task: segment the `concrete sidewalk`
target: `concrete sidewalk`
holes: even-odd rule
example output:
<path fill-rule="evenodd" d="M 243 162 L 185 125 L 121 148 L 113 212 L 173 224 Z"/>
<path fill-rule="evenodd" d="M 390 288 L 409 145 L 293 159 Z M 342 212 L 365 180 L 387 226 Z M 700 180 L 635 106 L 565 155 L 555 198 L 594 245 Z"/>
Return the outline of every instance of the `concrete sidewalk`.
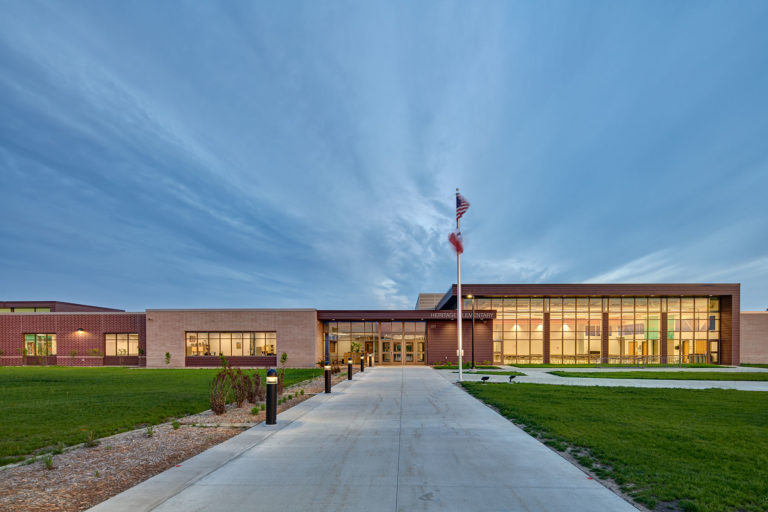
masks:
<path fill-rule="evenodd" d="M 701 369 L 650 369 L 644 370 L 636 368 L 608 369 L 572 368 L 503 368 L 521 372 L 526 376 L 516 376 L 513 382 L 520 383 L 551 384 L 558 385 L 659 388 L 704 389 L 716 388 L 749 391 L 768 391 L 768 381 L 738 381 L 635 379 L 597 378 L 575 377 L 562 377 L 549 373 L 556 370 L 578 372 L 587 371 L 594 373 L 609 371 L 681 371 L 694 373 L 702 371 Z M 458 370 L 435 370 L 452 383 L 458 380 Z M 488 374 L 473 373 L 465 371 L 462 378 L 467 381 L 479 381 Z M 489 375 L 489 382 L 509 382 L 509 376 L 500 375 Z M 709 371 L 726 372 L 744 371 L 731 368 L 726 369 L 709 369 Z M 766 371 L 762 369 L 751 369 L 759 372 Z M 478 370 L 490 372 L 494 370 Z"/>
<path fill-rule="evenodd" d="M 634 507 L 466 393 L 428 367 L 391 368 L 377 367 L 355 376 L 355 380 L 335 386 L 331 395 L 318 395 L 279 415 L 277 426 L 260 425 L 91 509 L 95 511 L 201 511 L 238 510 L 426 511 L 635 511 Z"/>

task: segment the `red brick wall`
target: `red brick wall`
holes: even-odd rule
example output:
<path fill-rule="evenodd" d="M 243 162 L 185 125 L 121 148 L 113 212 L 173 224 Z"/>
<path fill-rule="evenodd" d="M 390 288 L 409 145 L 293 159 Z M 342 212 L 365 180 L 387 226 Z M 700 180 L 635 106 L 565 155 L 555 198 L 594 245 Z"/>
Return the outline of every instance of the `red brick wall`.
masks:
<path fill-rule="evenodd" d="M 0 349 L 3 353 L 3 364 L 21 364 L 20 360 L 16 361 L 23 347 L 23 335 L 37 333 L 55 333 L 57 337 L 57 364 L 82 366 L 101 365 L 101 360 L 90 359 L 84 356 L 92 356 L 92 350 L 97 349 L 104 356 L 104 333 L 130 333 L 137 332 L 139 336 L 139 345 L 142 350 L 146 350 L 146 325 L 144 313 L 24 313 L 12 314 L 0 314 Z M 72 358 L 72 351 L 77 351 L 77 356 Z M 76 331 L 80 328 L 84 329 L 83 333 Z"/>
<path fill-rule="evenodd" d="M 457 363 L 457 321 L 429 321 L 427 325 L 427 364 L 434 364 L 446 362 Z M 493 360 L 492 345 L 492 321 L 475 321 L 475 363 Z M 472 320 L 462 322 L 464 358 L 464 362 L 471 362 L 472 332 Z"/>

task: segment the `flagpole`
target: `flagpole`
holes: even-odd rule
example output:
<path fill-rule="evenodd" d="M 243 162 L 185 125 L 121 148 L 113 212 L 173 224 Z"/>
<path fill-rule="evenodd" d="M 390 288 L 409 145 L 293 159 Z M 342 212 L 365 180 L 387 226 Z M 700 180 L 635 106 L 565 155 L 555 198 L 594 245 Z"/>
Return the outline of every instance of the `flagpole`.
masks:
<path fill-rule="evenodd" d="M 462 303 L 461 280 L 461 265 L 460 252 L 457 251 L 457 320 L 458 342 L 458 359 L 459 379 L 460 383 L 463 379 L 462 366 Z M 460 223 L 458 215 L 457 218 L 457 230 L 460 231 Z M 458 198 L 459 190 L 457 187 L 456 192 Z"/>

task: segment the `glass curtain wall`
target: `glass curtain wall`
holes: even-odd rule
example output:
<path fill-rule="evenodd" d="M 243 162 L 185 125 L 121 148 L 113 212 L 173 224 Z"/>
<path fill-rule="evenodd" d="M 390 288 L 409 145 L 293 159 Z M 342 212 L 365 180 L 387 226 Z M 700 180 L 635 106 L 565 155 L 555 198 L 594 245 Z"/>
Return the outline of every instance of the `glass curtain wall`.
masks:
<path fill-rule="evenodd" d="M 345 364 L 349 357 L 358 358 L 361 353 L 376 354 L 376 360 L 381 364 L 424 364 L 426 360 L 426 322 L 418 321 L 345 322 L 324 322 L 324 334 L 328 334 L 329 346 L 329 353 L 331 362 Z"/>
<path fill-rule="evenodd" d="M 493 358 L 496 363 L 508 364 L 543 363 L 544 321 L 545 299 L 540 297 L 476 297 L 474 306 L 476 310 L 496 310 L 496 318 L 493 322 Z M 465 310 L 472 310 L 473 299 L 465 299 L 464 306 Z"/>
<path fill-rule="evenodd" d="M 607 299 L 608 306 L 609 328 L 608 336 L 609 344 L 609 351 L 607 362 L 614 364 L 625 363 L 629 364 L 639 362 L 657 364 L 661 362 L 661 316 L 664 299 L 653 297 L 625 297 Z"/>
<path fill-rule="evenodd" d="M 550 363 L 555 364 L 600 363 L 601 358 L 602 307 L 602 299 L 598 297 L 551 297 L 549 301 L 550 325 Z"/>
<path fill-rule="evenodd" d="M 667 298 L 667 359 L 669 363 L 719 363 L 720 315 L 719 298 L 701 297 Z"/>
<path fill-rule="evenodd" d="M 718 362 L 720 348 L 720 300 L 715 297 L 638 297 L 475 297 L 475 309 L 496 310 L 496 318 L 493 323 L 493 362 L 507 364 L 543 362 L 544 313 L 549 312 L 550 362 L 554 364 L 585 363 L 635 364 Z M 667 312 L 667 357 L 662 361 L 662 315 Z M 603 312 L 608 316 L 607 330 L 608 354 L 602 354 Z M 472 309 L 472 299 L 465 299 L 464 308 Z"/>

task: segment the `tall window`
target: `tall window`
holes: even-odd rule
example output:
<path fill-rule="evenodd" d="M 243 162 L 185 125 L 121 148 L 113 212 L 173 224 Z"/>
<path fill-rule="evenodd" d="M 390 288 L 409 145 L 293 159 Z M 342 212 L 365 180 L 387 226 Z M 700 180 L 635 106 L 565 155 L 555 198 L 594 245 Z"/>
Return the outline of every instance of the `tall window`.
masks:
<path fill-rule="evenodd" d="M 665 303 L 664 299 L 656 297 L 625 297 L 623 298 L 608 298 L 609 328 L 609 363 L 632 363 L 641 359 L 646 362 L 653 363 L 660 363 L 661 345 L 661 312 Z"/>
<path fill-rule="evenodd" d="M 668 314 L 667 326 L 668 363 L 696 363 L 716 361 L 717 357 L 720 323 L 720 307 L 718 298 L 698 297 L 682 297 L 678 298 L 669 298 L 667 308 Z M 706 361 L 709 352 L 710 361 Z"/>
<path fill-rule="evenodd" d="M 544 298 L 529 297 L 485 297 L 477 298 L 476 309 L 496 309 L 497 318 L 493 323 L 493 361 L 507 364 L 524 363 L 541 363 L 543 358 L 544 313 L 545 303 Z M 466 303 L 465 308 L 471 308 L 471 299 L 467 299 Z"/>
<path fill-rule="evenodd" d="M 276 354 L 276 332 L 186 332 L 186 356 L 192 356 L 270 356 Z"/>
<path fill-rule="evenodd" d="M 105 334 L 105 356 L 137 356 L 139 346 L 138 333 L 111 333 L 109 334 Z"/>
<path fill-rule="evenodd" d="M 56 334 L 49 334 L 24 334 L 24 343 L 25 355 L 30 356 L 51 356 L 56 355 Z"/>

